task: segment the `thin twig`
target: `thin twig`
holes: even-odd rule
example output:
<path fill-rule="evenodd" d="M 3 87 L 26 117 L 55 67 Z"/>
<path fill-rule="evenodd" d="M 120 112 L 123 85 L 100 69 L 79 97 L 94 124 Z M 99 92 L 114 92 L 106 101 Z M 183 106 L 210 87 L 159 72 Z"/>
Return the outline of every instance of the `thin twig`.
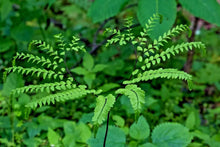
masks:
<path fill-rule="evenodd" d="M 194 49 L 189 51 L 188 50 L 187 56 L 187 60 L 184 66 L 184 71 L 188 73 L 190 72 L 192 66 L 194 53 Z M 194 23 L 192 29 L 192 34 L 190 38 L 188 38 L 189 43 L 190 42 L 193 42 L 195 39 L 195 35 L 199 20 L 199 18 L 195 17 Z"/>
<path fill-rule="evenodd" d="M 79 83 L 75 78 L 70 71 L 70 70 L 67 65 L 66 60 L 66 54 L 65 52 L 64 62 L 66 69 L 66 70 L 68 73 L 73 79 L 77 84 L 78 86 L 79 84 Z"/>
<path fill-rule="evenodd" d="M 95 49 L 97 45 L 97 38 L 100 31 L 102 30 L 106 23 L 112 19 L 114 18 L 112 17 L 109 18 L 105 20 L 104 21 L 99 27 L 96 32 L 93 38 L 92 49 L 90 52 L 93 52 L 94 48 Z"/>

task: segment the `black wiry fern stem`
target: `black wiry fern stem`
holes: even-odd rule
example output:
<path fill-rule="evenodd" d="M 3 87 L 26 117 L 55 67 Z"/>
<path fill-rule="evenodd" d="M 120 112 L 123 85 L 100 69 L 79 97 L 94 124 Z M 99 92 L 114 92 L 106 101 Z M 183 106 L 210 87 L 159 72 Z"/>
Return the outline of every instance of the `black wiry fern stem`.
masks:
<path fill-rule="evenodd" d="M 104 138 L 103 147 L 106 147 L 106 144 L 108 132 L 109 123 L 110 117 L 110 115 L 111 109 L 108 113 L 107 118 L 106 129 Z M 119 96 L 118 94 L 115 99 L 116 102 Z"/>
<path fill-rule="evenodd" d="M 110 110 L 108 113 L 107 119 L 106 130 L 104 138 L 103 147 L 107 146 L 106 145 L 107 138 L 108 130 L 109 123 L 110 115 Z"/>

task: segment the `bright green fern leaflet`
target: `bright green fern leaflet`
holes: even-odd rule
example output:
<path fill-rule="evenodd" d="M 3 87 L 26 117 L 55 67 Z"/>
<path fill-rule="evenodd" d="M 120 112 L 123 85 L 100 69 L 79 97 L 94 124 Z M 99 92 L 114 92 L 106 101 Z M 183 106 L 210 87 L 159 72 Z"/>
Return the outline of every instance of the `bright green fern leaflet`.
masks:
<path fill-rule="evenodd" d="M 107 117 L 108 113 L 113 106 L 115 102 L 115 97 L 111 94 L 107 95 L 106 97 L 101 95 L 97 98 L 97 101 L 96 106 L 94 111 L 94 115 L 92 119 L 92 121 L 93 121 L 95 125 L 99 125 L 103 123 L 103 122 Z"/>
<path fill-rule="evenodd" d="M 145 103 L 145 91 L 144 91 L 140 88 L 136 86 L 138 85 L 127 85 L 126 87 L 122 89 L 122 88 L 117 90 L 115 93 L 118 94 L 122 94 L 128 96 L 130 100 L 132 107 L 133 108 L 136 115 L 135 119 L 136 118 L 137 118 L 141 112 L 143 104 Z"/>

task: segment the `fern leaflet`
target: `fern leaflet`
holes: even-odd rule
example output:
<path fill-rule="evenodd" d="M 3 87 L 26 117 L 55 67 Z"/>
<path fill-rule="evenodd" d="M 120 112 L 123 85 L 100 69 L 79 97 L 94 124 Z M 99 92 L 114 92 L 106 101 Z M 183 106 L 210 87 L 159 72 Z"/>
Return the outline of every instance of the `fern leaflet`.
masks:
<path fill-rule="evenodd" d="M 107 95 L 106 97 L 102 96 L 103 95 L 98 96 L 95 109 L 94 111 L 94 115 L 92 119 L 92 121 L 96 124 L 94 125 L 99 125 L 103 123 L 107 117 L 108 113 L 113 106 L 115 102 L 115 97 L 111 94 Z"/>
<path fill-rule="evenodd" d="M 136 115 L 137 116 L 139 115 L 142 109 L 142 106 L 145 102 L 145 92 L 140 88 L 136 86 L 138 85 L 128 85 L 124 88 L 119 89 L 114 93 L 118 94 L 122 94 L 129 97 L 132 107 L 133 108 Z"/>

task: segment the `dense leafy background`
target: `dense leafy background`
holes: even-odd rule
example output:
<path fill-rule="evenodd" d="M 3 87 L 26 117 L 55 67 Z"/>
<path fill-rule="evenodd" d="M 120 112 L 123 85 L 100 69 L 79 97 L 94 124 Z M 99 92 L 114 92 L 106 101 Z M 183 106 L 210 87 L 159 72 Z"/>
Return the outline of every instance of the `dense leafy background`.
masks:
<path fill-rule="evenodd" d="M 141 84 L 141 88 L 146 91 L 146 103 L 142 114 L 136 123 L 134 117 L 134 112 L 128 98 L 124 96 L 120 96 L 111 112 L 107 146 L 122 146 L 126 145 L 130 147 L 139 146 L 143 147 L 154 146 L 185 146 L 193 139 L 189 146 L 207 146 L 216 147 L 220 146 L 220 78 L 219 74 L 220 70 L 219 64 L 220 60 L 220 4 L 215 0 L 195 0 L 191 1 L 181 0 L 177 1 L 173 0 L 158 0 L 158 7 L 156 1 L 148 0 L 94 0 L 41 0 L 0 0 L 0 74 L 1 78 L 5 68 L 11 66 L 12 59 L 16 52 L 28 52 L 28 43 L 34 39 L 41 39 L 53 44 L 53 35 L 61 33 L 65 36 L 65 40 L 69 40 L 73 34 L 77 34 L 81 39 L 81 43 L 85 45 L 88 52 L 93 53 L 84 55 L 78 54 L 74 57 L 71 53 L 67 57 L 67 66 L 76 68 L 71 69 L 72 74 L 78 75 L 77 80 L 93 88 L 102 89 L 105 93 L 110 93 L 120 86 L 121 81 L 129 77 L 129 73 L 133 70 L 133 65 L 135 57 L 132 47 L 128 45 L 124 47 L 115 46 L 107 48 L 102 44 L 109 35 L 103 33 L 105 27 L 123 28 L 124 19 L 130 16 L 134 18 L 134 33 L 139 32 L 148 18 L 158 10 L 161 18 L 157 25 L 157 29 L 151 34 L 152 39 L 162 34 L 174 25 L 182 23 L 190 25 L 194 23 L 194 17 L 198 17 L 199 21 L 194 40 L 205 42 L 207 49 L 207 55 L 202 57 L 200 51 L 195 51 L 193 64 L 191 72 L 194 78 L 194 90 L 190 92 L 186 89 L 183 82 L 174 80 L 159 80 Z M 94 139 L 92 127 L 92 118 L 95 105 L 94 97 L 90 96 L 73 102 L 59 103 L 29 111 L 25 106 L 29 102 L 35 97 L 25 94 L 10 98 L 10 91 L 15 88 L 32 83 L 40 83 L 39 79 L 32 79 L 13 73 L 8 76 L 4 84 L 2 78 L 0 82 L 0 144 L 7 146 L 46 146 L 50 145 L 61 146 L 102 146 L 106 125 L 101 126 Z M 186 59 L 186 54 L 176 57 L 161 66 L 165 67 L 173 67 L 182 70 Z M 187 33 L 178 38 L 174 38 L 172 42 L 187 41 Z M 42 54 L 37 50 L 31 50 L 35 54 Z M 84 59 L 81 65 L 75 64 Z M 46 93 L 39 93 L 38 96 L 46 95 Z"/>

